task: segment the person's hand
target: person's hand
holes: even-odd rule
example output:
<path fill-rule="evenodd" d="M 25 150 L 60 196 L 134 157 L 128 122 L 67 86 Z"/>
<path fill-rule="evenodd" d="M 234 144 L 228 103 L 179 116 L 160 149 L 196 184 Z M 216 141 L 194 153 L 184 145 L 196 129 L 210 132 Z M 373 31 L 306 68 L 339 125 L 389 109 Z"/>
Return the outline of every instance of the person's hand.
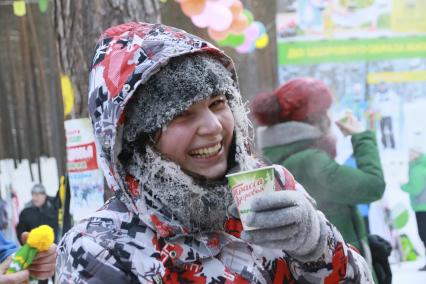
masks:
<path fill-rule="evenodd" d="M 347 113 L 345 117 L 335 122 L 338 127 L 345 136 L 360 133 L 364 131 L 364 128 L 360 121 L 351 113 Z"/>
<path fill-rule="evenodd" d="M 241 238 L 249 242 L 268 248 L 281 249 L 297 260 L 305 262 L 318 260 L 326 250 L 327 231 L 325 222 L 310 203 L 304 193 L 291 190 L 285 190 L 256 195 L 251 200 L 252 213 L 246 220 L 246 225 L 257 229 L 242 232 Z"/>
<path fill-rule="evenodd" d="M 43 252 L 39 252 L 29 267 L 29 271 L 31 276 L 40 280 L 44 280 L 52 277 L 55 272 L 56 256 L 56 248 L 57 248 L 56 244 L 52 244 L 48 250 Z M 21 236 L 22 243 L 25 243 L 28 237 L 29 232 L 24 232 Z"/>
<path fill-rule="evenodd" d="M 14 273 L 6 275 L 4 274 L 8 268 L 10 263 L 12 259 L 12 257 L 8 257 L 7 259 L 0 264 L 0 284 L 17 284 L 26 283 L 29 279 L 29 272 L 28 270 L 24 270 Z"/>

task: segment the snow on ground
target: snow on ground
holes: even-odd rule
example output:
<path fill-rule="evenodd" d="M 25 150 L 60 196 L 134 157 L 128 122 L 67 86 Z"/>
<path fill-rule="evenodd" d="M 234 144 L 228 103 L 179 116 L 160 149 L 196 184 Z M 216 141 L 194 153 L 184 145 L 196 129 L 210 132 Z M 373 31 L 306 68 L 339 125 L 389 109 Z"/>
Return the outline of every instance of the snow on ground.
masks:
<path fill-rule="evenodd" d="M 418 271 L 418 269 L 426 264 L 425 256 L 417 257 L 419 258 L 415 261 L 404 262 L 393 264 L 391 264 L 392 273 L 393 273 L 392 283 L 397 284 L 422 284 L 426 283 L 426 271 Z"/>

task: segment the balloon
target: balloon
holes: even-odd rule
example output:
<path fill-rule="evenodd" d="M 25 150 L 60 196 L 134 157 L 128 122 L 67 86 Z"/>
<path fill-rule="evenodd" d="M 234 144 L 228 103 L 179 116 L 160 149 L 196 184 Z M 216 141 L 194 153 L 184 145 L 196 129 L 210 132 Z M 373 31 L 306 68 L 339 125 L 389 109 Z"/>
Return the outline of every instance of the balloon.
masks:
<path fill-rule="evenodd" d="M 241 45 L 245 42 L 245 38 L 244 34 L 229 34 L 228 37 L 221 41 L 217 41 L 220 46 L 229 46 L 234 48 Z"/>
<path fill-rule="evenodd" d="M 246 39 L 247 41 L 254 42 L 259 36 L 259 30 L 257 26 L 253 22 L 251 25 L 244 30 L 244 35 L 245 33 Z"/>
<path fill-rule="evenodd" d="M 196 15 L 199 15 L 204 9 L 206 4 L 206 0 L 187 0 L 189 1 L 181 2 L 180 5 L 182 10 L 185 15 L 189 17 Z"/>
<path fill-rule="evenodd" d="M 233 4 L 230 7 L 231 12 L 233 13 L 234 17 L 242 13 L 243 11 L 243 5 L 240 0 L 235 0 Z"/>
<path fill-rule="evenodd" d="M 64 108 L 64 116 L 70 115 L 74 106 L 74 91 L 73 86 L 71 80 L 69 76 L 64 74 L 61 74 L 60 79 L 62 93 Z"/>
<path fill-rule="evenodd" d="M 217 46 L 223 47 L 228 46 L 225 41 L 226 40 L 219 40 L 217 41 L 216 42 Z"/>
<path fill-rule="evenodd" d="M 191 16 L 191 20 L 195 26 L 199 27 L 200 28 L 205 28 L 207 27 L 209 23 L 208 22 L 209 20 L 206 14 L 206 13 L 202 12 L 204 13 L 198 14 L 200 15 Z"/>
<path fill-rule="evenodd" d="M 268 45 L 269 41 L 269 37 L 267 33 L 264 33 L 261 37 L 257 39 L 255 43 L 255 47 L 258 49 L 262 49 Z"/>
<path fill-rule="evenodd" d="M 21 0 L 17 1 L 14 1 L 13 4 L 13 11 L 16 16 L 24 16 L 26 13 L 26 5 L 25 1 Z"/>
<path fill-rule="evenodd" d="M 38 2 L 39 10 L 43 13 L 47 11 L 48 5 L 48 0 L 39 0 Z"/>
<path fill-rule="evenodd" d="M 263 23 L 258 21 L 254 21 L 253 24 L 255 24 L 257 26 L 259 35 L 258 37 L 262 36 L 266 31 L 266 29 Z"/>
<path fill-rule="evenodd" d="M 209 27 L 217 31 L 224 31 L 228 29 L 231 25 L 233 18 L 233 16 L 230 10 L 226 7 L 220 4 L 213 2 L 207 2 L 206 8 L 206 12 L 208 16 L 209 22 Z"/>
<path fill-rule="evenodd" d="M 230 7 L 232 4 L 233 6 L 233 4 L 235 0 L 215 0 L 211 2 L 217 3 L 221 5 L 226 7 Z"/>
<path fill-rule="evenodd" d="M 255 49 L 255 45 L 251 42 L 246 42 L 240 46 L 236 47 L 236 51 L 240 53 L 249 53 L 253 51 Z"/>
<path fill-rule="evenodd" d="M 229 29 L 234 33 L 241 33 L 243 32 L 245 28 L 247 28 L 249 24 L 248 19 L 243 13 L 240 13 L 240 14 L 236 16 L 234 15 L 233 21 Z"/>
<path fill-rule="evenodd" d="M 218 31 L 211 29 L 213 28 L 208 28 L 208 33 L 210 37 L 216 41 L 220 41 L 225 39 L 228 36 L 229 32 L 228 30 L 222 31 Z"/>
<path fill-rule="evenodd" d="M 250 24 L 252 23 L 254 18 L 252 12 L 246 9 L 245 10 L 244 8 L 243 13 L 247 18 L 248 19 L 248 23 Z"/>
<path fill-rule="evenodd" d="M 204 8 L 202 12 L 196 15 L 191 16 L 190 18 L 194 25 L 200 28 L 205 28 L 209 26 L 209 15 L 208 10 L 209 12 L 209 7 L 210 3 L 207 1 L 205 4 Z M 188 1 L 193 1 L 191 0 L 185 0 Z"/>

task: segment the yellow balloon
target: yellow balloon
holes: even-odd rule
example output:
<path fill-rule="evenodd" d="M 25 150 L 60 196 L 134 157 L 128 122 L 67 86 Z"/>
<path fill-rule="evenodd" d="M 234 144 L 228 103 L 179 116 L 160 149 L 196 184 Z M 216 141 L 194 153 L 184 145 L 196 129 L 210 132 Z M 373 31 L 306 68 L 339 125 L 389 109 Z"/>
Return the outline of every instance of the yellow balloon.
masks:
<path fill-rule="evenodd" d="M 24 16 L 26 13 L 26 5 L 25 1 L 20 0 L 18 1 L 14 1 L 13 4 L 13 11 L 16 16 Z"/>
<path fill-rule="evenodd" d="M 69 76 L 62 74 L 61 77 L 61 86 L 63 99 L 64 107 L 64 115 L 66 116 L 70 114 L 74 106 L 74 92 L 72 84 L 70 79 Z"/>
<path fill-rule="evenodd" d="M 265 33 L 265 34 L 261 36 L 261 37 L 257 39 L 255 43 L 255 47 L 258 49 L 261 49 L 267 46 L 269 42 L 269 37 L 267 33 Z"/>

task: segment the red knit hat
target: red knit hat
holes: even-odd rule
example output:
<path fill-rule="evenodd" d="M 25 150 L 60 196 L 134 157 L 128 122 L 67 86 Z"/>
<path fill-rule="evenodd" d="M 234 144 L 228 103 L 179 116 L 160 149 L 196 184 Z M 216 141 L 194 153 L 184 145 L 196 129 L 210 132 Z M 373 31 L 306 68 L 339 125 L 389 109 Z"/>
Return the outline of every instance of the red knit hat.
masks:
<path fill-rule="evenodd" d="M 282 122 L 293 121 L 312 123 L 318 120 L 321 116 L 325 115 L 332 103 L 332 96 L 330 90 L 323 82 L 313 78 L 302 78 L 292 79 L 271 93 L 263 93 L 259 94 L 252 100 L 251 107 L 251 111 L 253 116 L 259 125 L 271 125 Z"/>

